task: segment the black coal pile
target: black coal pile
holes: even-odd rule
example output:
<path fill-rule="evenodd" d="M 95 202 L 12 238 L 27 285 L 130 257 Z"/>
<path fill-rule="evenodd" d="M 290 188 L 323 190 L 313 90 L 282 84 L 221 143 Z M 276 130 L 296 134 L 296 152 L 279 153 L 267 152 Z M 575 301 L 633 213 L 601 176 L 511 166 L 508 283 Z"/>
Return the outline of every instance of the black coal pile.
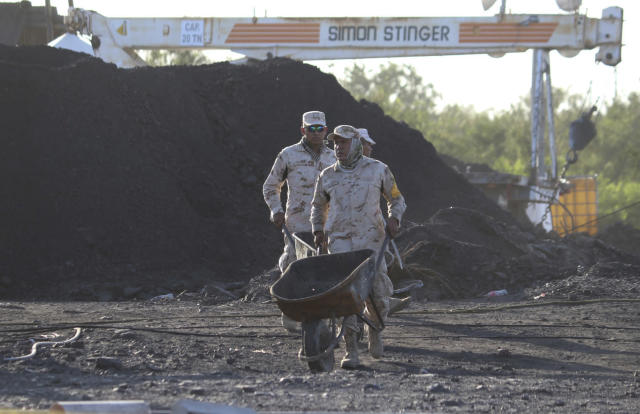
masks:
<path fill-rule="evenodd" d="M 606 227 L 598 233 L 598 238 L 609 244 L 610 244 L 623 251 L 630 254 L 640 255 L 640 230 L 627 223 L 618 221 Z"/>
<path fill-rule="evenodd" d="M 538 236 L 477 211 L 460 208 L 451 208 L 438 211 L 428 222 L 408 228 L 397 240 L 404 263 L 404 269 L 400 270 L 396 263 L 390 270 L 390 276 L 397 286 L 408 280 L 422 280 L 425 286 L 418 294 L 430 299 L 450 299 L 480 297 L 492 291 L 504 289 L 508 292 L 520 294 L 525 288 L 553 280 L 562 280 L 571 276 L 580 275 L 593 266 L 597 266 L 601 269 L 612 269 L 618 264 L 618 271 L 611 273 L 612 278 L 618 273 L 628 275 L 639 268 L 640 257 L 626 253 L 598 239 L 579 233 L 561 239 L 553 234 Z M 635 274 L 635 283 L 640 282 L 640 274 Z"/>
<path fill-rule="evenodd" d="M 199 289 L 213 281 L 241 282 L 274 266 L 282 244 L 281 236 L 268 222 L 268 213 L 262 199 L 261 186 L 279 149 L 299 141 L 300 115 L 307 110 L 324 110 L 331 126 L 345 123 L 367 128 L 378 142 L 376 156 L 391 166 L 409 205 L 406 219 L 421 223 L 439 210 L 451 207 L 472 208 L 513 227 L 514 220 L 443 163 L 432 146 L 418 132 L 390 118 L 375 105 L 354 100 L 332 77 L 307 64 L 281 59 L 241 66 L 224 63 L 197 67 L 142 68 L 125 71 L 85 55 L 43 47 L 12 48 L 0 47 L 1 174 L 0 299 L 110 300 L 124 298 L 144 298 L 169 292 Z"/>
<path fill-rule="evenodd" d="M 640 266 L 628 263 L 602 261 L 588 267 L 578 266 L 575 272 L 568 277 L 543 283 L 537 283 L 533 286 L 524 290 L 525 297 L 537 300 L 567 300 L 571 301 L 590 300 L 602 298 L 629 299 L 636 301 L 640 292 Z"/>

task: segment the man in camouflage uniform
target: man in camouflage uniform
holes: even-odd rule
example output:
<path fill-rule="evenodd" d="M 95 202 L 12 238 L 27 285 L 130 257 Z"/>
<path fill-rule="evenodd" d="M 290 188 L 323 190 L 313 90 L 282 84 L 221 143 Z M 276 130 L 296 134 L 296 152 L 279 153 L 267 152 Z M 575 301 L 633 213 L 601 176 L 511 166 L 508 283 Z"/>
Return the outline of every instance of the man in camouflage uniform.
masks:
<path fill-rule="evenodd" d="M 367 129 L 363 128 L 357 128 L 358 132 L 363 149 L 363 155 L 366 157 L 372 157 L 373 147 L 376 143 L 370 136 Z M 401 299 L 390 297 L 389 300 L 390 304 L 389 315 L 399 311 L 407 307 L 411 301 L 411 296 Z"/>
<path fill-rule="evenodd" d="M 369 136 L 367 129 L 363 128 L 359 128 L 358 131 L 363 149 L 363 155 L 370 158 L 373 150 L 373 146 L 377 143 Z"/>
<path fill-rule="evenodd" d="M 317 179 L 311 211 L 311 221 L 316 245 L 320 245 L 327 240 L 329 253 L 347 252 L 362 249 L 371 249 L 378 252 L 382 246 L 387 231 L 392 238 L 397 234 L 402 216 L 406 208 L 405 201 L 396 184 L 390 169 L 382 162 L 363 156 L 359 132 L 354 127 L 347 125 L 339 125 L 329 137 L 333 139 L 337 162 L 322 172 Z M 389 298 L 393 292 L 393 286 L 386 273 L 386 265 L 384 262 L 377 271 L 373 284 L 372 295 L 373 301 L 383 321 L 385 320 L 389 310 Z M 345 318 L 345 334 L 346 354 L 341 363 L 342 368 L 356 368 L 359 364 L 357 345 L 357 322 L 356 315 Z M 381 333 L 371 329 L 368 335 L 370 355 L 375 358 L 382 358 L 383 346 Z M 387 200 L 388 216 L 386 231 L 380 204 L 381 194 Z"/>
<path fill-rule="evenodd" d="M 266 180 L 263 185 L 263 195 L 266 203 L 270 210 L 271 220 L 279 230 L 285 223 L 290 232 L 311 232 L 311 226 L 309 221 L 311 204 L 315 182 L 321 171 L 336 161 L 333 151 L 326 147 L 324 140 L 327 133 L 325 114 L 319 111 L 311 111 L 303 114 L 301 130 L 302 139 L 296 144 L 284 148 L 278 155 Z M 280 257 L 278 263 L 280 271 L 284 272 L 290 263 L 296 260 L 296 254 L 295 249 L 285 237 L 284 242 L 284 251 Z M 286 180 L 288 193 L 286 207 L 286 212 L 282 209 L 281 188 Z M 296 323 L 283 315 L 283 324 L 287 330 L 294 331 L 298 329 Z"/>

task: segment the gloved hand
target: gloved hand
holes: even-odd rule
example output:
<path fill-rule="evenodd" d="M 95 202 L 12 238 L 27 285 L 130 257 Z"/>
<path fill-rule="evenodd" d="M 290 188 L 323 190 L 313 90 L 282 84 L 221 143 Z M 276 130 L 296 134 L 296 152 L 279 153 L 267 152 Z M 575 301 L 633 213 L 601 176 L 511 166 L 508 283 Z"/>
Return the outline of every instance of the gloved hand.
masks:
<path fill-rule="evenodd" d="M 285 216 L 283 212 L 278 212 L 273 216 L 273 220 L 272 220 L 275 226 L 279 229 L 281 228 L 285 221 Z"/>
<path fill-rule="evenodd" d="M 399 231 L 399 222 L 396 218 L 392 217 L 390 217 L 387 222 L 387 231 L 389 234 L 391 238 L 395 238 Z"/>
<path fill-rule="evenodd" d="M 316 231 L 314 234 L 314 241 L 315 247 L 324 247 L 325 236 L 323 231 Z"/>

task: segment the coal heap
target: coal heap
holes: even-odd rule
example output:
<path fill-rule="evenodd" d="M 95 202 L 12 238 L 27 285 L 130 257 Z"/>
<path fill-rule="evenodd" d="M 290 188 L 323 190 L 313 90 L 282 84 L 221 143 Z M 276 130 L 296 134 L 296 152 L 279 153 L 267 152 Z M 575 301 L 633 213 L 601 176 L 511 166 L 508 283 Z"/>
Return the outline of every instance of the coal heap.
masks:
<path fill-rule="evenodd" d="M 640 229 L 634 227 L 628 223 L 617 221 L 604 228 L 598 235 L 598 238 L 609 244 L 610 244 L 623 251 L 630 254 L 640 255 Z"/>
<path fill-rule="evenodd" d="M 0 297 L 4 299 L 40 299 L 107 300 L 151 295 L 194 288 L 213 281 L 244 281 L 275 264 L 282 245 L 281 236 L 269 222 L 260 188 L 279 150 L 298 141 L 301 113 L 310 110 L 324 110 L 330 125 L 347 124 L 367 128 L 378 143 L 375 155 L 390 166 L 408 203 L 407 220 L 421 223 L 439 210 L 451 207 L 472 208 L 513 226 L 514 220 L 442 162 L 432 145 L 415 130 L 388 117 L 374 104 L 356 101 L 334 78 L 312 66 L 281 58 L 242 66 L 225 63 L 195 67 L 142 68 L 123 70 L 86 55 L 44 47 L 0 47 L 2 153 L 0 161 L 3 201 L 0 208 Z"/>
<path fill-rule="evenodd" d="M 611 270 L 611 275 L 619 274 L 630 275 L 636 285 L 640 285 L 640 274 L 634 274 L 628 269 L 639 269 L 640 258 L 586 234 L 578 233 L 561 238 L 554 234 L 538 235 L 484 214 L 478 211 L 461 208 L 451 208 L 438 211 L 427 222 L 407 228 L 397 241 L 405 267 L 401 270 L 396 262 L 390 269 L 390 276 L 398 287 L 411 280 L 422 280 L 425 286 L 418 294 L 432 300 L 470 298 L 483 296 L 491 291 L 504 289 L 513 294 L 519 293 L 525 288 L 541 285 L 552 280 L 584 281 L 585 270 L 594 267 Z M 599 271 L 598 275 L 606 273 Z"/>

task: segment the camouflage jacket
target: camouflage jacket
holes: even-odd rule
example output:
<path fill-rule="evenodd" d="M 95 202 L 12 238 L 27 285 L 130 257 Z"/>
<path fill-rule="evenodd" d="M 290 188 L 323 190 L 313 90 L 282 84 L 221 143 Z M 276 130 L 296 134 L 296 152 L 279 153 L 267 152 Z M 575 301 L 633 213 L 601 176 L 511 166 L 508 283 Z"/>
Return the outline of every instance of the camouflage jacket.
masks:
<path fill-rule="evenodd" d="M 321 171 L 336 162 L 335 153 L 324 145 L 319 155 L 306 145 L 303 139 L 297 144 L 284 148 L 278 155 L 266 180 L 263 185 L 263 196 L 270 210 L 272 219 L 275 214 L 283 211 L 280 197 L 282 185 L 287 181 L 287 199 L 285 217 L 285 223 L 291 232 L 310 231 L 310 223 L 309 219 L 311 203 L 315 182 Z"/>
<path fill-rule="evenodd" d="M 385 227 L 380 205 L 381 194 L 387 201 L 388 215 L 400 221 L 406 208 L 405 201 L 388 166 L 381 162 L 364 156 L 350 172 L 339 168 L 337 163 L 321 172 L 316 184 L 311 213 L 312 232 L 324 230 L 329 240 L 329 251 L 333 253 L 349 251 L 365 248 L 378 249 L 385 237 Z"/>

